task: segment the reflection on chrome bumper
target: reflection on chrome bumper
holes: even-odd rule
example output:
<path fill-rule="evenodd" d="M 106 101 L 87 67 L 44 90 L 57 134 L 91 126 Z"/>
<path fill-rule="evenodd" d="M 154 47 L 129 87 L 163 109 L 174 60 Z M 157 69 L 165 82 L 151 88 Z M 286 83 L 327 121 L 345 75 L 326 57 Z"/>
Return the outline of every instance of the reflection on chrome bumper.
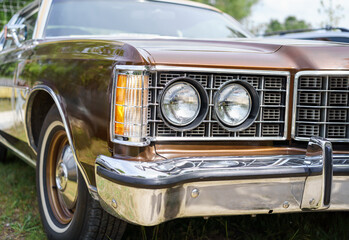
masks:
<path fill-rule="evenodd" d="M 155 225 L 171 219 L 183 217 L 229 215 L 290 212 L 309 210 L 318 210 L 331 209 L 335 210 L 348 209 L 349 197 L 349 176 L 345 177 L 349 171 L 349 155 L 332 155 L 332 145 L 326 139 L 318 138 L 312 138 L 309 143 L 306 155 L 293 155 L 238 157 L 195 158 L 175 159 L 158 162 L 131 162 L 103 156 L 97 157 L 96 172 L 96 181 L 101 204 L 108 212 L 127 221 L 142 225 Z"/>

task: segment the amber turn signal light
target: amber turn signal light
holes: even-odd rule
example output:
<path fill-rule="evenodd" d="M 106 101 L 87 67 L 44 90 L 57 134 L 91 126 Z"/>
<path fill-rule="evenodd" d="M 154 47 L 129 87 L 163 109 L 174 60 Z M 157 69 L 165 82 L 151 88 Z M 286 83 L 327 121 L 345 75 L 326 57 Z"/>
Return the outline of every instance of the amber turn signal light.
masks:
<path fill-rule="evenodd" d="M 114 134 L 117 136 L 130 138 L 137 139 L 144 138 L 146 135 L 147 118 L 148 98 L 148 76 L 143 75 L 119 74 L 116 81 L 114 111 Z"/>

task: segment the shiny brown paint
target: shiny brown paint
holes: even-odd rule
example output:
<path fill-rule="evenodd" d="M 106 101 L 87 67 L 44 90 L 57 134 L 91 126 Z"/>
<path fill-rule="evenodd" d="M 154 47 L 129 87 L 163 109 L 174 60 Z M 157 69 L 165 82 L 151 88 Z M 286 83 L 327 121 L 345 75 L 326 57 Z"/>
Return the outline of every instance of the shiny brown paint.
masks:
<path fill-rule="evenodd" d="M 274 142 L 259 143 L 261 142 L 251 143 L 245 142 L 241 143 L 237 142 L 235 144 L 231 143 L 205 143 L 199 142 L 201 143 L 183 144 L 157 144 L 156 149 L 157 153 L 164 158 L 170 159 L 171 158 L 198 157 L 204 156 L 207 157 L 230 156 L 237 156 L 278 155 L 298 155 L 306 153 L 306 146 L 298 145 L 295 144 L 294 146 L 285 143 L 284 146 L 274 146 Z M 348 154 L 349 152 L 346 145 L 335 145 L 334 147 L 337 149 L 345 149 L 342 151 L 334 151 L 334 153 L 343 154 Z"/>
<path fill-rule="evenodd" d="M 273 147 L 271 143 L 270 146 L 264 146 L 232 145 L 227 145 L 223 144 L 217 145 L 194 144 L 188 145 L 161 145 L 157 146 L 157 153 L 166 158 L 180 158 L 185 156 L 188 157 L 198 157 L 203 156 L 207 157 L 230 156 L 245 156 L 268 155 L 291 155 L 304 154 L 307 150 L 303 148 L 281 147 Z"/>
<path fill-rule="evenodd" d="M 68 41 L 64 40 L 59 42 L 53 41 L 42 42 L 31 48 L 31 57 L 25 60 L 25 63 L 19 75 L 22 84 L 31 88 L 39 84 L 49 86 L 59 97 L 61 106 L 65 113 L 72 134 L 74 146 L 76 150 L 77 157 L 84 167 L 92 183 L 94 182 L 94 164 L 96 157 L 100 154 L 111 155 L 112 144 L 109 141 L 110 97 L 111 96 L 113 76 L 113 69 L 116 64 L 124 65 L 127 64 L 142 64 L 143 60 L 136 50 L 129 45 L 114 41 L 84 40 L 80 41 L 72 40 Z"/>
<path fill-rule="evenodd" d="M 32 158 L 35 158 L 35 154 L 28 146 L 25 140 L 26 138 L 22 119 L 23 113 L 24 101 L 19 105 L 19 99 L 22 99 L 22 95 L 25 95 L 25 90 L 18 80 L 17 71 L 18 73 L 18 65 L 23 57 L 27 57 L 26 52 L 22 49 L 18 49 L 14 49 L 4 50 L 0 55 L 0 85 L 1 89 L 6 91 L 5 96 L 0 98 L 2 98 L 2 102 L 8 106 L 3 109 L 0 109 L 0 112 L 6 112 L 8 118 L 12 119 L 11 120 L 7 127 L 0 126 L 0 133 L 3 138 L 10 144 L 24 154 Z M 0 125 L 4 125 L 3 119 L 1 119 Z"/>

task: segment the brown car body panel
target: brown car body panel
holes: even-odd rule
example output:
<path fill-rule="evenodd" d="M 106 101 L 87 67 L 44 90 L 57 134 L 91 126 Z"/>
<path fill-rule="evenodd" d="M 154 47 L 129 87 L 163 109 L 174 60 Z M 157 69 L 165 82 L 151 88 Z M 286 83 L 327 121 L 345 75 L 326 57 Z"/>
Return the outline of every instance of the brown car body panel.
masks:
<path fill-rule="evenodd" d="M 77 155 L 77 157 L 84 167 L 92 184 L 94 183 L 94 165 L 96 158 L 99 154 L 111 155 L 111 146 L 109 132 L 110 106 L 114 66 L 117 64 L 125 65 L 126 64 L 144 64 L 143 60 L 136 49 L 127 44 L 115 41 L 83 40 L 78 41 L 74 40 L 64 40 L 62 41 L 44 41 L 30 49 L 31 53 L 29 58 L 25 60 L 21 71 L 18 75 L 21 80 L 21 85 L 31 88 L 38 85 L 44 85 L 50 87 L 56 94 L 59 98 L 61 106 L 65 113 L 66 118 L 72 134 L 73 142 Z"/>

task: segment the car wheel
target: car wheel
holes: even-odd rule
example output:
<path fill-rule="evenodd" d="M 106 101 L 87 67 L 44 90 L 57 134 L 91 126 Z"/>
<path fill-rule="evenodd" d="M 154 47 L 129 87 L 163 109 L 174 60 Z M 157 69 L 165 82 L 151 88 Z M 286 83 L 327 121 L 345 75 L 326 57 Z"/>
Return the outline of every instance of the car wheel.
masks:
<path fill-rule="evenodd" d="M 6 161 L 7 153 L 7 148 L 3 145 L 0 143 L 0 162 L 4 162 Z"/>
<path fill-rule="evenodd" d="M 91 197 L 89 193 L 84 180 L 77 166 L 69 144 L 65 129 L 56 106 L 53 106 L 48 113 L 44 121 L 39 140 L 36 180 L 40 215 L 44 229 L 49 239 L 121 239 L 126 226 L 125 222 L 114 217 L 103 210 L 98 202 Z"/>

